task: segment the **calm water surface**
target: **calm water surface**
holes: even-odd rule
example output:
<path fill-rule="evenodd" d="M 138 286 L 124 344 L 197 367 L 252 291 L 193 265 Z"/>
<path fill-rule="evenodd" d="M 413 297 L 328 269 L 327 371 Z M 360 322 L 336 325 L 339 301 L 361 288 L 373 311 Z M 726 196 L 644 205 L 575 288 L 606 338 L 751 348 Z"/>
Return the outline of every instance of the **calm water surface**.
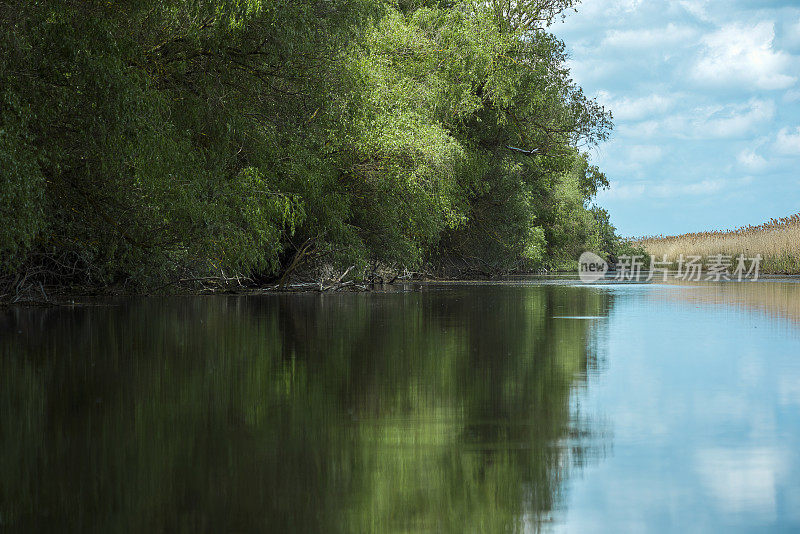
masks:
<path fill-rule="evenodd" d="M 800 283 L 771 281 L 701 285 L 580 285 L 568 282 L 429 286 L 417 292 L 132 299 L 106 305 L 0 311 L 0 530 L 76 532 L 685 532 L 799 531 L 800 527 Z"/>

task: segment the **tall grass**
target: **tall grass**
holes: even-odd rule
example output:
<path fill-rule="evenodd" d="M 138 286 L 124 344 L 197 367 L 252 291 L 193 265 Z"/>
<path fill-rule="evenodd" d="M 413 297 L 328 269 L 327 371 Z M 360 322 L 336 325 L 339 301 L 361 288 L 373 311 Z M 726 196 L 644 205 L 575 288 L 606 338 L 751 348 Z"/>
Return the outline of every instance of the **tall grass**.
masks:
<path fill-rule="evenodd" d="M 800 213 L 786 217 L 772 220 L 760 225 L 752 225 L 730 230 L 690 233 L 674 236 L 666 236 L 662 235 L 637 238 L 631 241 L 641 246 L 658 260 L 666 256 L 669 261 L 674 261 L 682 254 L 686 256 L 700 256 L 705 260 L 710 256 L 717 254 L 731 255 L 735 257 L 742 253 L 748 258 L 762 255 L 761 272 L 777 274 L 800 274 Z"/>

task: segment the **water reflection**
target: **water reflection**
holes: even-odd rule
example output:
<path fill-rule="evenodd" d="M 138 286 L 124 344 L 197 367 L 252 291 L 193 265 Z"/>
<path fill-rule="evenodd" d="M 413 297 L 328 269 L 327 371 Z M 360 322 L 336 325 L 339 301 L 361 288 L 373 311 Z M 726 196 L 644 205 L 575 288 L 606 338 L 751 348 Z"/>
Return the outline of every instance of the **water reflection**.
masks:
<path fill-rule="evenodd" d="M 674 296 L 687 299 L 702 305 L 714 305 L 718 307 L 735 307 L 754 312 L 761 312 L 773 317 L 786 319 L 800 326 L 800 278 L 782 280 L 767 280 L 757 283 L 746 282 L 742 283 L 724 283 L 702 282 L 679 286 L 682 290 L 674 293 Z"/>
<path fill-rule="evenodd" d="M 605 363 L 608 329 L 604 320 L 570 320 L 559 317 L 608 317 L 616 296 L 602 289 L 550 285 L 542 287 L 466 287 L 397 294 L 310 295 L 133 300 L 112 305 L 52 310 L 12 310 L 0 315 L 0 516 L 3 526 L 26 530 L 58 526 L 65 531 L 355 532 L 539 530 L 563 504 L 565 484 L 574 470 L 606 454 L 611 436 L 608 426 L 581 408 L 578 394 Z"/>
<path fill-rule="evenodd" d="M 614 455 L 588 467 L 571 484 L 565 512 L 559 515 L 555 530 L 566 532 L 606 531 L 669 532 L 798 532 L 800 526 L 800 333 L 796 312 L 800 296 L 800 284 L 785 282 L 762 282 L 652 286 L 609 286 L 615 306 L 606 320 L 608 367 L 581 399 L 585 409 L 600 409 L 614 424 Z"/>

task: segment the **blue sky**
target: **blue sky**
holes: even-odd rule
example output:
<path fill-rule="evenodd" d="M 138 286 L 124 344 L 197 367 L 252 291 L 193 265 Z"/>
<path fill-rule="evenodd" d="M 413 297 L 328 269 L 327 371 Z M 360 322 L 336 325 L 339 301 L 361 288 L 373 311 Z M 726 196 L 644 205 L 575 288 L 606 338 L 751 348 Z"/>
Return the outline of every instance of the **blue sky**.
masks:
<path fill-rule="evenodd" d="M 585 0 L 564 21 L 550 28 L 567 44 L 573 76 L 588 95 L 595 97 L 613 112 L 615 127 L 611 140 L 591 151 L 592 160 L 609 176 L 612 188 L 599 194 L 596 203 L 608 209 L 621 235 L 634 236 L 732 228 L 800 212 L 800 1 L 710 0 Z"/>

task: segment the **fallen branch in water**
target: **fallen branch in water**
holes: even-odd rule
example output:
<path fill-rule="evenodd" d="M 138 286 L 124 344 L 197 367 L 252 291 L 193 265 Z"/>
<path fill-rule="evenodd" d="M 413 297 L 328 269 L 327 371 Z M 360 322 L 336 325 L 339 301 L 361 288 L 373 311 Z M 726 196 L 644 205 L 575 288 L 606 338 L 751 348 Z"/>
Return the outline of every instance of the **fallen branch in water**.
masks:
<path fill-rule="evenodd" d="M 151 295 L 171 286 L 182 284 L 200 282 L 215 282 L 221 285 L 230 284 L 235 282 L 239 287 L 244 287 L 242 281 L 250 281 L 248 278 L 239 276 L 232 277 L 228 277 L 223 274 L 219 276 L 211 276 L 188 278 L 182 278 L 171 281 L 150 291 L 149 294 Z"/>

